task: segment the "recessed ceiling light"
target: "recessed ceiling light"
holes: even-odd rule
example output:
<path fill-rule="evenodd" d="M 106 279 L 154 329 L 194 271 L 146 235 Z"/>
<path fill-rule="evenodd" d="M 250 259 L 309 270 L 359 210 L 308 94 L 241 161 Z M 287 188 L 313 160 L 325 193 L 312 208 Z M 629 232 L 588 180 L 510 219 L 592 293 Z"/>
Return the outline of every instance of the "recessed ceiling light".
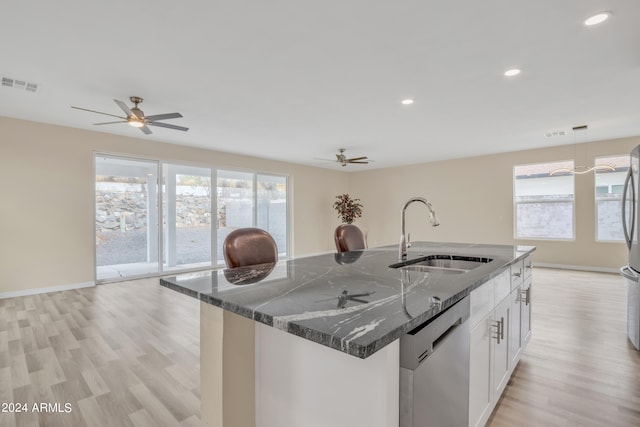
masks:
<path fill-rule="evenodd" d="M 414 99 L 406 98 L 408 99 L 404 99 L 400 102 L 404 105 L 410 105 L 414 103 L 415 102 Z"/>
<path fill-rule="evenodd" d="M 508 77 L 511 77 L 519 75 L 521 72 L 521 70 L 516 68 L 512 69 L 510 69 L 504 72 L 504 75 Z"/>
<path fill-rule="evenodd" d="M 611 14 L 611 12 L 602 12 L 587 18 L 583 23 L 587 26 L 591 26 L 599 24 L 603 22 L 609 18 Z"/>

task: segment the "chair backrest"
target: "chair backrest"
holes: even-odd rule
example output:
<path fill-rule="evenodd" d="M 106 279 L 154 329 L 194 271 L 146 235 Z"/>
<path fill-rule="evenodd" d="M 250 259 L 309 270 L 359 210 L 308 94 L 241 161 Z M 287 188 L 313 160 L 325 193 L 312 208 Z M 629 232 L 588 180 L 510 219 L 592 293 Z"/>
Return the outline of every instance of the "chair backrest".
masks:
<path fill-rule="evenodd" d="M 334 236 L 336 247 L 338 252 L 345 252 L 366 249 L 366 243 L 364 235 L 360 229 L 356 226 L 351 224 L 342 224 L 336 228 Z"/>
<path fill-rule="evenodd" d="M 223 254 L 228 268 L 231 268 L 276 262 L 278 257 L 278 252 L 276 243 L 272 236 L 267 232 L 261 229 L 255 228 L 242 228 L 232 231 L 225 239 L 223 245 Z"/>

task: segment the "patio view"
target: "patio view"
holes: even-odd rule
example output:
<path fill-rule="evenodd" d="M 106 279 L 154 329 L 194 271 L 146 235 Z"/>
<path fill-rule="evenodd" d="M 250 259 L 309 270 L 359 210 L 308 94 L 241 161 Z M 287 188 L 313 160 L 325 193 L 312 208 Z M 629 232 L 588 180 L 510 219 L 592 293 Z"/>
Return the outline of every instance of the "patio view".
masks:
<path fill-rule="evenodd" d="M 205 168 L 102 156 L 96 159 L 95 210 L 97 280 L 107 280 L 179 270 L 212 267 L 223 262 L 222 243 L 229 232 L 236 228 L 255 226 L 267 230 L 274 236 L 281 256 L 287 255 L 287 177 Z M 216 177 L 216 187 L 211 186 L 212 176 Z"/>

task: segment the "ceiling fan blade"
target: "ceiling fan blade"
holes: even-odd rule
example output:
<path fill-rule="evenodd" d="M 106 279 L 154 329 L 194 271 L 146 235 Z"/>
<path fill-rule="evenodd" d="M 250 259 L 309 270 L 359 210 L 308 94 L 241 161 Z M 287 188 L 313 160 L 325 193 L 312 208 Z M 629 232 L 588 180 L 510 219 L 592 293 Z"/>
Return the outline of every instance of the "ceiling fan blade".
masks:
<path fill-rule="evenodd" d="M 141 118 L 136 116 L 124 102 L 119 100 L 114 99 L 114 101 L 127 115 L 127 117 L 132 116 L 137 117 L 135 118 L 141 119 Z"/>
<path fill-rule="evenodd" d="M 361 157 L 351 158 L 347 160 L 349 161 L 354 161 L 363 160 L 367 159 L 367 156 L 363 156 Z"/>
<path fill-rule="evenodd" d="M 126 120 L 122 120 L 122 121 L 104 122 L 98 123 L 94 123 L 94 125 L 104 125 L 109 124 L 124 123 L 128 123 L 128 121 Z"/>
<path fill-rule="evenodd" d="M 334 162 L 335 164 L 336 160 L 332 159 L 318 158 L 314 158 L 314 160 L 318 160 L 323 161 Z"/>
<path fill-rule="evenodd" d="M 347 163 L 356 164 L 367 164 L 370 162 L 366 161 L 350 161 Z"/>
<path fill-rule="evenodd" d="M 175 118 L 182 118 L 183 116 L 179 113 L 167 113 L 165 114 L 161 114 L 148 116 L 144 117 L 150 121 L 152 121 L 163 120 Z"/>
<path fill-rule="evenodd" d="M 122 119 L 126 119 L 126 117 L 123 117 L 111 114 L 93 110 L 83 108 L 72 106 L 71 107 L 71 108 L 81 110 L 95 113 L 100 114 L 106 115 Z"/>
<path fill-rule="evenodd" d="M 143 133 L 147 135 L 152 134 L 152 132 L 147 126 L 143 126 L 139 128 Z"/>
<path fill-rule="evenodd" d="M 188 131 L 189 128 L 170 124 L 158 122 L 150 122 L 146 124 L 149 126 L 155 126 L 167 128 L 171 129 L 184 131 Z"/>

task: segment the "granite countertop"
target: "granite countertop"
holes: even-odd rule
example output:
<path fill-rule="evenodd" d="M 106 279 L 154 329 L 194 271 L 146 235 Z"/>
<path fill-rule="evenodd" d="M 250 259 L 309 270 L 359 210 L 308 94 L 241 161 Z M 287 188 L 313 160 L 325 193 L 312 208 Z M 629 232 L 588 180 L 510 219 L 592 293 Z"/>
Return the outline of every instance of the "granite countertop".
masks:
<path fill-rule="evenodd" d="M 402 271 L 388 266 L 398 262 L 397 245 L 338 254 L 329 254 L 300 258 L 255 266 L 178 275 L 160 279 L 161 285 L 246 317 L 360 358 L 366 358 L 393 341 L 468 295 L 472 290 L 503 271 L 510 265 L 535 250 L 532 246 L 491 245 L 417 242 L 409 249 L 408 260 L 433 254 L 452 254 L 493 259 L 491 261 L 463 274 L 447 274 L 443 272 Z M 438 297 L 442 304 L 434 304 L 431 297 Z"/>

